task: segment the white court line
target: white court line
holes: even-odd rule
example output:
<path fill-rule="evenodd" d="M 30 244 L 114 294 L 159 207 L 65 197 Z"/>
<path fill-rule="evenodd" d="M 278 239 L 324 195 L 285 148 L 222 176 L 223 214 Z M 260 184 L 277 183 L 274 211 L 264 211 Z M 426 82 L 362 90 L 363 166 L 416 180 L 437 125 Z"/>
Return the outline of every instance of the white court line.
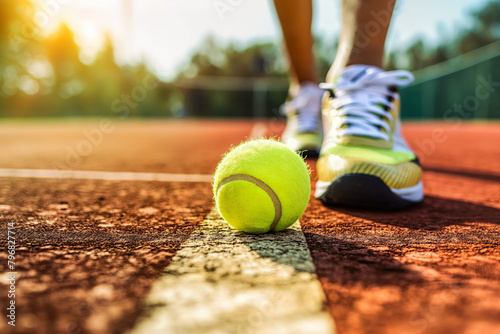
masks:
<path fill-rule="evenodd" d="M 145 302 L 145 311 L 128 334 L 159 333 L 198 334 L 332 334 L 336 332 L 335 325 L 326 308 L 326 299 L 317 277 L 304 235 L 298 221 L 289 229 L 275 234 L 251 235 L 236 231 L 228 225 L 214 208 L 200 225 L 180 247 L 161 277 L 154 283 Z M 266 124 L 258 122 L 252 129 L 249 139 L 265 137 L 267 133 Z"/>
<path fill-rule="evenodd" d="M 267 126 L 262 122 L 257 122 L 253 126 L 249 136 L 249 139 L 255 139 L 262 138 L 266 137 L 268 131 L 267 130 Z"/>
<path fill-rule="evenodd" d="M 212 182 L 212 174 L 185 174 L 163 173 L 124 172 L 87 171 L 80 170 L 38 169 L 18 169 L 0 168 L 0 177 L 19 178 L 50 178 L 73 179 L 90 179 L 116 181 L 150 181 L 173 182 Z M 265 137 L 267 133 L 267 126 L 262 122 L 257 122 L 252 128 L 249 139 L 255 139 Z"/>
<path fill-rule="evenodd" d="M 121 172 L 88 171 L 76 170 L 65 170 L 33 169 L 12 169 L 0 168 L 0 177 L 23 178 L 50 178 L 73 179 L 91 179 L 117 181 L 151 181 L 174 182 L 212 182 L 212 175 L 208 174 L 182 174 L 160 173 Z"/>
<path fill-rule="evenodd" d="M 290 229 L 275 234 L 251 235 L 233 230 L 219 215 L 215 208 L 181 246 L 161 277 L 154 284 L 145 302 L 145 311 L 129 334 L 157 333 L 194 334 L 335 334 L 335 325 L 326 308 L 326 300 L 320 284 L 315 274 L 315 268 L 298 221 Z"/>

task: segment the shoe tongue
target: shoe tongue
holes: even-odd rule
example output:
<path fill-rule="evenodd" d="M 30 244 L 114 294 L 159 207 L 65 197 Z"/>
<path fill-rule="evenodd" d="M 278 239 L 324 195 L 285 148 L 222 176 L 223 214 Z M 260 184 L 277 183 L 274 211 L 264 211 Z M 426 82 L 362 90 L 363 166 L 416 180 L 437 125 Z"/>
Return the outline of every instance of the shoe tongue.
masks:
<path fill-rule="evenodd" d="M 352 65 L 345 68 L 337 78 L 336 86 L 340 90 L 343 88 L 353 87 L 356 83 L 366 75 L 380 73 L 385 71 L 377 67 L 366 65 Z M 366 94 L 356 94 L 356 100 L 348 104 L 352 105 L 370 105 L 370 96 Z M 337 94 L 340 94 L 340 91 L 337 91 Z"/>
<path fill-rule="evenodd" d="M 374 66 L 362 65 L 352 65 L 345 68 L 342 72 L 337 78 L 336 83 L 338 86 L 354 84 L 356 82 L 364 76 L 369 73 L 376 73 L 383 72 L 383 70 L 379 68 Z"/>

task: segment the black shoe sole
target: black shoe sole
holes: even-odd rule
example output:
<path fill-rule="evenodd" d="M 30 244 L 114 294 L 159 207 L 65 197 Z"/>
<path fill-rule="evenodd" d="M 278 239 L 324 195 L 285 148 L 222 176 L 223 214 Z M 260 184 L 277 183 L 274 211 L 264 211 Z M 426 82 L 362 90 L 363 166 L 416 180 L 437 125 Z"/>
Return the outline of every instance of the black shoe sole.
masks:
<path fill-rule="evenodd" d="M 318 198 L 326 205 L 345 205 L 361 207 L 388 209 L 394 209 L 403 208 L 417 203 L 408 201 L 401 198 L 392 192 L 388 186 L 379 178 L 373 175 L 359 174 L 347 174 L 339 177 L 330 184 L 326 192 Z"/>
<path fill-rule="evenodd" d="M 296 152 L 300 155 L 305 159 L 308 158 L 318 158 L 319 156 L 319 151 L 315 149 L 306 149 L 302 150 Z"/>

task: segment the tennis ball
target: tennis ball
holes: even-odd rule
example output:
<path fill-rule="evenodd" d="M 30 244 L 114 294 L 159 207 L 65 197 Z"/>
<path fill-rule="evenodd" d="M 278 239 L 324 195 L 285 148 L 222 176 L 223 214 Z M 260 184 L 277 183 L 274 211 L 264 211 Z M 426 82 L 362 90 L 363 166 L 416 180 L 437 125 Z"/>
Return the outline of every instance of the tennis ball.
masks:
<path fill-rule="evenodd" d="M 233 227 L 244 232 L 258 234 L 284 230 L 298 220 L 305 210 L 309 199 L 311 190 L 309 172 L 306 164 L 300 156 L 282 143 L 269 139 L 259 139 L 245 142 L 234 148 L 224 156 L 218 165 L 214 174 L 213 191 L 216 205 L 222 217 Z"/>

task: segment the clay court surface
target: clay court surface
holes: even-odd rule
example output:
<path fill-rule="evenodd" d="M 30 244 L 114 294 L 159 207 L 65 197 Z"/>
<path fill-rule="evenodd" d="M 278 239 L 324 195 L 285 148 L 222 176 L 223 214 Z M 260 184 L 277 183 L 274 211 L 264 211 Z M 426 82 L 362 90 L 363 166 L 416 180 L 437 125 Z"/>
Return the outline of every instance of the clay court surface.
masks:
<path fill-rule="evenodd" d="M 37 169 L 60 170 L 50 178 L 0 177 L 0 215 L 2 240 L 6 240 L 8 222 L 16 222 L 16 306 L 16 328 L 8 326 L 5 319 L 8 288 L 2 276 L 0 302 L 2 310 L 0 333 L 123 333 L 133 328 L 149 290 L 179 249 L 213 208 L 210 182 L 117 181 L 65 178 L 67 170 L 188 174 L 212 174 L 223 153 L 249 136 L 256 129 L 269 137 L 279 135 L 285 125 L 280 121 L 114 121 L 102 132 L 97 121 L 79 122 L 58 121 L 28 122 L 6 122 L 0 125 L 0 169 Z M 300 221 L 327 303 L 327 309 L 341 334 L 376 333 L 500 333 L 500 123 L 406 123 L 403 129 L 410 144 L 419 154 L 425 169 L 424 182 L 426 197 L 423 203 L 409 209 L 398 211 L 374 211 L 341 207 L 326 207 L 312 197 L 305 213 Z M 7 254 L 4 246 L 0 256 L 0 272 L 7 272 Z M 316 161 L 308 158 L 313 180 Z M 95 134 L 94 143 L 89 142 L 83 131 Z"/>

